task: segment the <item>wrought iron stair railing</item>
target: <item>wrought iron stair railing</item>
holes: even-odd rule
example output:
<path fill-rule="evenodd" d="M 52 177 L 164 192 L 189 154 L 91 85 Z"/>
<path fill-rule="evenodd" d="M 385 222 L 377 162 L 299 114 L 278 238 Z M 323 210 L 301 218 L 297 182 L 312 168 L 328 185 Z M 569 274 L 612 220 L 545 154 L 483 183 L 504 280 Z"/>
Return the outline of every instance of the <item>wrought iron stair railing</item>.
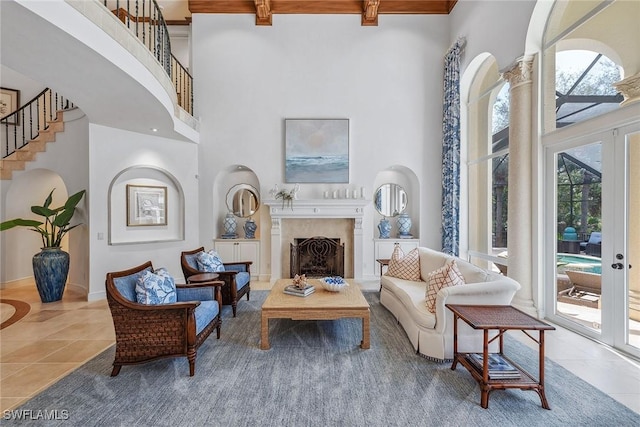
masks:
<path fill-rule="evenodd" d="M 66 98 L 47 88 L 22 107 L 6 116 L 0 118 L 0 139 L 2 143 L 1 156 L 0 158 L 4 159 L 25 146 L 31 141 L 36 139 L 42 131 L 47 129 L 50 123 L 56 120 L 58 111 L 63 111 L 75 108 L 74 104 Z"/>
<path fill-rule="evenodd" d="M 170 38 L 166 22 L 163 17 L 160 8 L 155 0 L 103 0 L 104 6 L 111 10 L 126 27 L 145 45 L 158 61 L 174 84 L 179 105 L 190 114 L 193 115 L 193 100 L 192 77 L 186 69 L 171 52 Z"/>

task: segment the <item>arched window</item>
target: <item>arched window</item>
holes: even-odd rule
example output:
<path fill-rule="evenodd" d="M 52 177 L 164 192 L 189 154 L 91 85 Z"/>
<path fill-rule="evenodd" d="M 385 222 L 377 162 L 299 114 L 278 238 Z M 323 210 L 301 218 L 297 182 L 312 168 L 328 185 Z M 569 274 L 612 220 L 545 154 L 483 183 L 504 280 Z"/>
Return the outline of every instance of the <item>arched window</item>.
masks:
<path fill-rule="evenodd" d="M 489 57 L 477 72 L 471 85 L 468 107 L 468 157 L 469 239 L 469 257 L 473 263 L 484 268 L 497 270 L 507 262 L 504 257 L 499 256 L 506 252 L 507 240 L 508 176 L 509 158 L 509 85 L 502 81 L 494 58 Z"/>
<path fill-rule="evenodd" d="M 621 79 L 621 72 L 619 67 L 612 61 L 601 53 L 585 50 L 568 50 L 556 52 L 555 92 L 556 96 L 556 129 L 575 123 L 587 120 L 618 108 L 623 98 L 616 90 L 613 84 Z"/>
<path fill-rule="evenodd" d="M 507 221 L 508 199 L 509 137 L 509 84 L 504 84 L 500 90 L 493 105 L 492 124 L 492 164 L 492 171 L 491 175 L 492 181 L 492 252 L 496 253 L 507 249 Z"/>

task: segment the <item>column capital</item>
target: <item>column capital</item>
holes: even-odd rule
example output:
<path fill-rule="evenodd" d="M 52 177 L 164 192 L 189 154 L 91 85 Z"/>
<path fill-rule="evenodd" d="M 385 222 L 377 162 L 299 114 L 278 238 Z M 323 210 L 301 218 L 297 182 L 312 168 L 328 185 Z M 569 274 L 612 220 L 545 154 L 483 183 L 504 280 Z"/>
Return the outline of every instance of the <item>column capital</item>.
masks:
<path fill-rule="evenodd" d="M 633 75 L 613 84 L 613 86 L 623 95 L 624 99 L 619 105 L 623 105 L 638 101 L 640 101 L 640 72 Z"/>
<path fill-rule="evenodd" d="M 502 74 L 503 79 L 507 81 L 512 88 L 522 84 L 530 83 L 532 82 L 533 62 L 533 58 L 529 56 L 518 58 L 516 61 L 511 67 L 506 69 Z"/>

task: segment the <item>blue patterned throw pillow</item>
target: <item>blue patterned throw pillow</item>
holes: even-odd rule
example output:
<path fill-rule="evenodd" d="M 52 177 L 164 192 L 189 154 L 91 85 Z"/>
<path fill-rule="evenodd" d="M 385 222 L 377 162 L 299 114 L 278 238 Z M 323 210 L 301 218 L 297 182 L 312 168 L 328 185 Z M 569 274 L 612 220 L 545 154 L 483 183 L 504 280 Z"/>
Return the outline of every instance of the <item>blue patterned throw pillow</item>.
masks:
<path fill-rule="evenodd" d="M 135 287 L 137 303 L 152 305 L 174 303 L 177 301 L 177 296 L 175 282 L 165 269 L 159 269 L 154 272 L 146 271 L 139 277 Z"/>
<path fill-rule="evenodd" d="M 198 267 L 198 270 L 205 272 L 216 272 L 225 271 L 225 268 L 221 259 L 217 252 L 211 250 L 208 252 L 201 252 L 198 254 L 196 259 Z"/>

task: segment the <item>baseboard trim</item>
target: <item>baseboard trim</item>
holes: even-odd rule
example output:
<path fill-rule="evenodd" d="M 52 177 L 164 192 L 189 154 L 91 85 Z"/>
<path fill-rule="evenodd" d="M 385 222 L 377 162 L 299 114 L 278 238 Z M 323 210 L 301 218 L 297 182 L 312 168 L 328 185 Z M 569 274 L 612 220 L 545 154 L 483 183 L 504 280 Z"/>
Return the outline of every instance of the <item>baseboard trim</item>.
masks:
<path fill-rule="evenodd" d="M 33 276 L 29 276 L 31 277 L 27 277 L 6 282 L 0 283 L 0 289 L 5 289 L 16 288 L 26 286 L 34 285 L 34 280 Z"/>

